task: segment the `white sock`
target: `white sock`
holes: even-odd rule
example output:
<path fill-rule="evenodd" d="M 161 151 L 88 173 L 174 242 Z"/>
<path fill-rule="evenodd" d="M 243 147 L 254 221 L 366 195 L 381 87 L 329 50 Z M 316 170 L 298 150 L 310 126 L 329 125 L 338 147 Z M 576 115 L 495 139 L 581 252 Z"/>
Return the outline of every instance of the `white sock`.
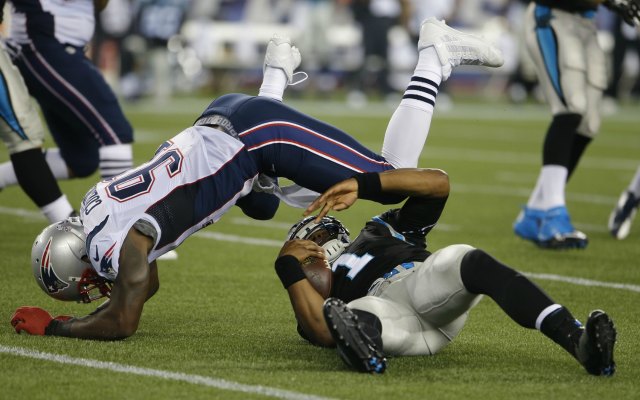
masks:
<path fill-rule="evenodd" d="M 119 144 L 115 145 L 110 145 L 99 148 L 100 163 L 99 164 L 100 174 L 102 178 L 109 178 L 119 174 L 133 167 L 132 147 L 131 144 Z"/>
<path fill-rule="evenodd" d="M 414 75 L 418 75 L 434 81 L 438 86 L 444 79 L 442 73 L 442 67 L 437 52 L 433 46 L 429 46 L 419 51 L 418 60 L 415 70 Z"/>
<path fill-rule="evenodd" d="M 282 101 L 284 92 L 287 86 L 287 77 L 283 69 L 266 66 L 264 72 L 263 80 L 259 92 L 258 96 L 271 98 L 275 100 Z"/>
<path fill-rule="evenodd" d="M 57 180 L 62 179 L 69 179 L 69 171 L 65 161 L 60 154 L 60 150 L 57 148 L 50 148 L 45 151 L 45 158 L 54 176 Z"/>
<path fill-rule="evenodd" d="M 435 102 L 441 80 L 441 69 L 435 49 L 428 47 L 420 51 L 418 64 L 400 103 L 391 118 L 386 130 L 381 154 L 392 165 L 396 168 L 414 168 L 418 166 L 419 158 L 427 139 L 434 110 Z"/>
<path fill-rule="evenodd" d="M 13 165 L 10 161 L 0 164 L 0 189 L 5 187 L 14 185 L 18 183 Z"/>
<path fill-rule="evenodd" d="M 640 167 L 639 167 L 629 185 L 628 190 L 634 194 L 636 198 L 640 196 Z"/>
<path fill-rule="evenodd" d="M 568 172 L 566 167 L 557 165 L 544 165 L 541 172 L 542 188 L 542 201 L 539 207 L 535 207 L 543 210 L 547 210 L 556 207 L 565 205 L 565 194 L 566 180 Z"/>
<path fill-rule="evenodd" d="M 543 202 L 542 183 L 542 174 L 541 171 L 537 179 L 536 184 L 531 194 L 527 203 L 527 207 L 533 209 L 541 210 Z"/>
<path fill-rule="evenodd" d="M 47 219 L 52 223 L 57 222 L 66 218 L 74 211 L 67 198 L 66 195 L 63 194 L 60 198 L 42 207 L 41 210 Z"/>

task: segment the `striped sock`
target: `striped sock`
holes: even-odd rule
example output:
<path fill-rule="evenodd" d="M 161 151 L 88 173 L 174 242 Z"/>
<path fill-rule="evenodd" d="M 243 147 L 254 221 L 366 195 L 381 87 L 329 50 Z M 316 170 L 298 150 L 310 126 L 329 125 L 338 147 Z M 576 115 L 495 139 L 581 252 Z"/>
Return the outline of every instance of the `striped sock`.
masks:
<path fill-rule="evenodd" d="M 439 87 L 439 84 L 432 80 L 420 76 L 414 75 L 401 100 L 401 105 L 405 105 L 427 111 L 433 112 L 435 106 L 435 102 Z"/>

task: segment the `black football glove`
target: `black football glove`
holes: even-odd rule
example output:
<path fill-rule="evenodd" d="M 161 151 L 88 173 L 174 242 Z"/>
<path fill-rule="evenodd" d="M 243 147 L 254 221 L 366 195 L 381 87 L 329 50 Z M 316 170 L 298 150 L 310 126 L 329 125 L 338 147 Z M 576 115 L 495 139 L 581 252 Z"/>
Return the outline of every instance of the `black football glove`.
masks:
<path fill-rule="evenodd" d="M 640 0 L 604 0 L 603 5 L 620 15 L 624 20 L 627 23 L 633 26 L 637 26 L 640 25 Z"/>

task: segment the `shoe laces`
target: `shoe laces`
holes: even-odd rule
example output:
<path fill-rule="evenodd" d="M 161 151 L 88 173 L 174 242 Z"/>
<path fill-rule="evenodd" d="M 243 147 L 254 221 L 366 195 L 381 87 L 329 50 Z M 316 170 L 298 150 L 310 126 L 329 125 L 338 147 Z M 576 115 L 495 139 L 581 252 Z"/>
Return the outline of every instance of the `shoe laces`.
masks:
<path fill-rule="evenodd" d="M 292 74 L 292 78 L 290 83 L 287 84 L 290 86 L 294 86 L 299 84 L 303 82 L 308 79 L 308 74 L 303 71 L 299 71 Z"/>

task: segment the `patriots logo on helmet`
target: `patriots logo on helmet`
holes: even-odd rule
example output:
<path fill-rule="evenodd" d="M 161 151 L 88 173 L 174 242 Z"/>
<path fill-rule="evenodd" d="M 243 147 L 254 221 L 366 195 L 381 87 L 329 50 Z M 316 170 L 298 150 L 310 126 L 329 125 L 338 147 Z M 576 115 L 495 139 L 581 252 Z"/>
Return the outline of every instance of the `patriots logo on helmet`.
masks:
<path fill-rule="evenodd" d="M 52 238 L 50 238 L 45 248 L 41 258 L 40 267 L 40 274 L 45 287 L 49 293 L 56 293 L 67 288 L 69 284 L 61 280 L 56 274 L 51 263 L 51 250 Z"/>

